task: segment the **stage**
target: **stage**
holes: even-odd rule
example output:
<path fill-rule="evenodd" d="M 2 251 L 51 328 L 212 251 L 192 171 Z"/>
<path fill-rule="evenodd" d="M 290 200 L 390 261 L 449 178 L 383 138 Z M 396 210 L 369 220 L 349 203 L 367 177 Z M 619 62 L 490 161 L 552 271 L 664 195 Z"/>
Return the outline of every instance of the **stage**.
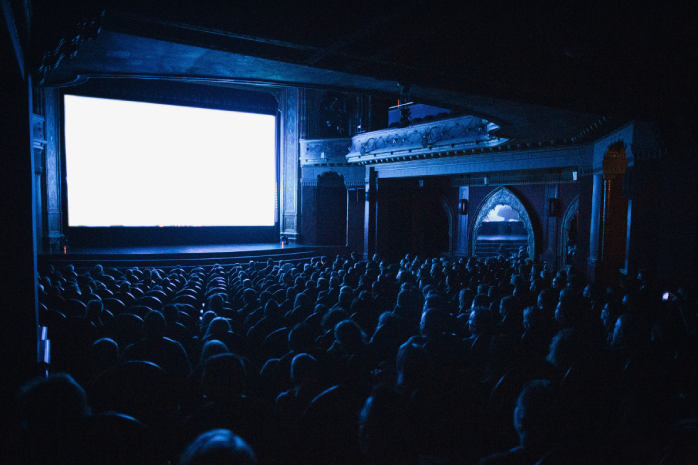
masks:
<path fill-rule="evenodd" d="M 269 257 L 276 261 L 302 261 L 317 256 L 333 257 L 338 254 L 350 254 L 349 249 L 344 246 L 322 246 L 294 244 L 265 243 L 261 244 L 231 244 L 142 247 L 90 248 L 73 248 L 64 254 L 39 254 L 37 258 L 39 271 L 44 273 L 49 264 L 61 269 L 69 264 L 75 265 L 76 271 L 92 268 L 97 264 L 107 267 L 119 268 L 140 267 L 171 267 L 179 265 L 185 268 L 196 266 L 209 266 L 214 264 L 229 265 L 253 261 L 266 261 Z"/>

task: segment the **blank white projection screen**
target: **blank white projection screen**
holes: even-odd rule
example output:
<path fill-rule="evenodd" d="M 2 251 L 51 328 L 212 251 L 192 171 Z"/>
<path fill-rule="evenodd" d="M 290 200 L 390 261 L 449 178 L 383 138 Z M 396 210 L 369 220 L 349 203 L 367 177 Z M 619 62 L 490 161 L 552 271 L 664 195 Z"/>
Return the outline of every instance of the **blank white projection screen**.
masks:
<path fill-rule="evenodd" d="M 65 136 L 69 226 L 136 226 L 274 226 L 276 169 L 275 143 L 275 116 L 267 115 L 65 95 Z"/>

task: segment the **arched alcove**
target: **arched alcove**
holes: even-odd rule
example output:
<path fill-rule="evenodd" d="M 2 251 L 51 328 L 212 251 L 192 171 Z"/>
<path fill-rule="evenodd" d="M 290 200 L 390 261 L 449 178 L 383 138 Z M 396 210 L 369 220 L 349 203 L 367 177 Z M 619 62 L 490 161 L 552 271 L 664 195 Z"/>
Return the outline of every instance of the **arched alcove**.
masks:
<path fill-rule="evenodd" d="M 561 267 L 574 264 L 574 258 L 570 256 L 570 247 L 577 245 L 578 212 L 579 208 L 579 196 L 577 196 L 570 204 L 566 210 L 562 220 L 560 247 L 559 254 Z"/>
<path fill-rule="evenodd" d="M 333 171 L 326 171 L 319 175 L 315 192 L 315 208 L 316 244 L 321 245 L 346 245 L 347 206 L 347 190 L 344 181 L 344 177 L 338 173 Z"/>
<path fill-rule="evenodd" d="M 505 187 L 499 187 L 485 198 L 475 214 L 471 229 L 470 255 L 478 257 L 496 256 L 500 248 L 504 246 L 507 254 L 517 252 L 520 246 L 526 246 L 530 258 L 535 257 L 535 237 L 529 214 L 525 207 L 515 194 Z"/>

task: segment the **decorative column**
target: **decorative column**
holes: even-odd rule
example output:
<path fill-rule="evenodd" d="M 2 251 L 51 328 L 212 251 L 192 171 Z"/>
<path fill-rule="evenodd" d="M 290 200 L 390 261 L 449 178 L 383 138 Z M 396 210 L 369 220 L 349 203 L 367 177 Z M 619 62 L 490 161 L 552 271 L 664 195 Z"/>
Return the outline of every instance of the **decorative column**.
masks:
<path fill-rule="evenodd" d="M 622 184 L 623 176 L 627 167 L 624 141 L 618 141 L 609 146 L 604 156 L 602 164 L 602 174 L 595 174 L 593 190 L 589 269 L 591 282 L 603 284 L 618 284 L 621 268 L 625 265 L 628 203 L 623 193 Z"/>
<path fill-rule="evenodd" d="M 602 261 L 601 263 L 601 256 L 602 216 L 603 210 L 603 174 L 593 174 L 593 184 L 590 227 L 590 239 L 588 265 L 588 274 L 587 278 L 590 283 L 596 283 L 600 281 Z"/>
<path fill-rule="evenodd" d="M 369 259 L 376 253 L 377 211 L 377 173 L 374 167 L 366 167 L 365 188 L 364 231 L 364 250 L 363 257 L 365 260 Z"/>
<path fill-rule="evenodd" d="M 287 86 L 281 93 L 280 106 L 282 116 L 281 133 L 280 175 L 282 188 L 280 203 L 281 209 L 280 228 L 281 234 L 287 236 L 290 240 L 295 242 L 298 237 L 299 162 L 299 115 L 300 89 Z"/>
<path fill-rule="evenodd" d="M 544 237 L 544 245 L 541 259 L 549 264 L 548 270 L 553 271 L 557 270 L 562 265 L 558 256 L 559 218 L 562 213 L 559 198 L 559 186 L 561 174 L 560 170 L 551 170 L 548 175 L 545 187 L 545 196 Z"/>
<path fill-rule="evenodd" d="M 44 155 L 46 148 L 46 143 L 44 125 L 45 121 L 43 116 L 33 113 L 32 118 L 33 140 L 32 151 L 34 171 L 35 178 L 33 183 L 34 189 L 33 197 L 35 206 L 35 219 L 34 217 L 35 232 L 37 239 L 37 249 L 39 253 L 45 252 L 49 249 L 48 238 L 48 229 L 46 224 L 42 221 L 45 203 L 44 201 L 45 185 L 43 186 L 42 180 L 44 172 Z M 41 238 L 45 240 L 38 240 Z"/>

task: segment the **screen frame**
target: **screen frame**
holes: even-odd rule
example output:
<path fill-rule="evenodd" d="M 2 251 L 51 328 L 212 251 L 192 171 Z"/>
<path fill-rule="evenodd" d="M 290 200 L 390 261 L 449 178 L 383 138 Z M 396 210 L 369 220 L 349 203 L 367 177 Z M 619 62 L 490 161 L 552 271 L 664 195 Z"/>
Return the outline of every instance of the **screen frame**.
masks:
<path fill-rule="evenodd" d="M 89 248 L 167 246 L 278 242 L 280 234 L 280 154 L 281 116 L 276 99 L 269 91 L 250 91 L 233 88 L 164 80 L 91 80 L 81 86 L 61 89 L 59 98 L 60 150 L 61 215 L 64 235 L 71 246 L 78 248 Z M 70 95 L 128 101 L 270 115 L 275 117 L 275 187 L 274 226 L 159 226 L 148 227 L 112 226 L 108 227 L 86 226 L 69 226 L 68 221 L 68 193 L 65 136 L 65 95 Z"/>

